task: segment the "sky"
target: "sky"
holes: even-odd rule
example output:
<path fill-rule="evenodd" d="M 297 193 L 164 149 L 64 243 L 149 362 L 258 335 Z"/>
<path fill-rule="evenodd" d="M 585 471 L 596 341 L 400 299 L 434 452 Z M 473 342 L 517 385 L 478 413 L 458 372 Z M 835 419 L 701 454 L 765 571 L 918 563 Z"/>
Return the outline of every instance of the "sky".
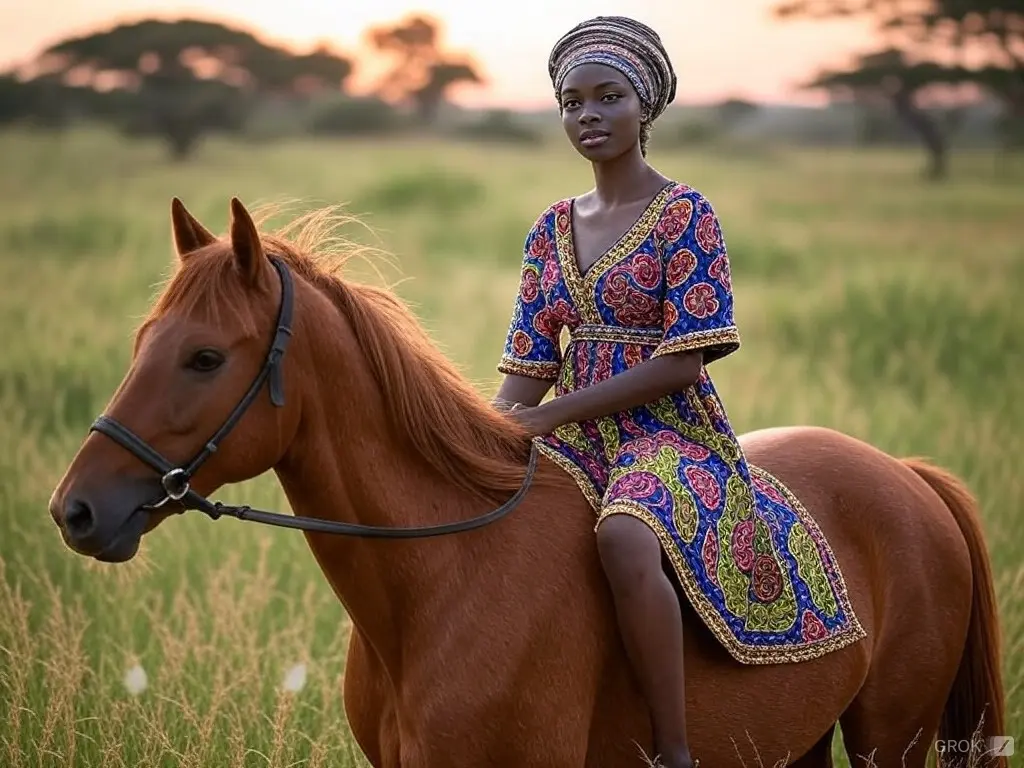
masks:
<path fill-rule="evenodd" d="M 363 59 L 363 32 L 372 25 L 398 21 L 411 12 L 424 12 L 441 20 L 446 48 L 473 56 L 486 77 L 487 85 L 454 93 L 454 100 L 469 107 L 505 106 L 527 108 L 550 106 L 554 102 L 545 66 L 550 48 L 560 35 L 580 21 L 599 14 L 625 14 L 651 25 L 662 37 L 679 77 L 677 103 L 698 103 L 733 97 L 769 102 L 816 103 L 822 98 L 802 91 L 798 84 L 823 66 L 842 66 L 855 54 L 872 46 L 871 27 L 859 22 L 776 22 L 769 14 L 775 0 L 533 0 L 494 3 L 490 0 L 360 0 L 204 0 L 48 0 L 31 6 L 23 0 L 0 0 L 0 68 L 23 61 L 65 36 L 107 27 L 120 20 L 150 17 L 170 18 L 192 16 L 241 25 L 273 42 L 306 50 L 321 40 Z M 352 85 L 360 91 L 379 70 L 371 67 L 355 74 Z"/>

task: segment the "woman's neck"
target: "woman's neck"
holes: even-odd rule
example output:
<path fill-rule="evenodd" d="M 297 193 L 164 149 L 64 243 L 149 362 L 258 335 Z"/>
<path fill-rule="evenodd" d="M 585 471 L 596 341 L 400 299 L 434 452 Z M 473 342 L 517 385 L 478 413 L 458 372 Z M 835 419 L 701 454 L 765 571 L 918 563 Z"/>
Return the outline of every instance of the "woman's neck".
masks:
<path fill-rule="evenodd" d="M 669 180 L 648 164 L 637 143 L 634 149 L 612 160 L 593 164 L 595 183 L 595 196 L 602 208 L 612 208 L 622 205 L 630 205 L 653 196 Z"/>

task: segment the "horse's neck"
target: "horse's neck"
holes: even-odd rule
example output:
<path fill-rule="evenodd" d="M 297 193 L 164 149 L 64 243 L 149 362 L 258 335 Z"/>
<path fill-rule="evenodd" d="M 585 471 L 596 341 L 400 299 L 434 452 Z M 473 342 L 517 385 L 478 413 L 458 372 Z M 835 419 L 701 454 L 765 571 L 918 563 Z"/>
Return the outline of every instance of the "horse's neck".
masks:
<path fill-rule="evenodd" d="M 301 366 L 306 373 L 301 388 L 303 414 L 297 436 L 276 471 L 295 514 L 383 527 L 428 525 L 466 518 L 483 511 L 478 502 L 436 476 L 389 425 L 377 386 L 366 367 L 358 364 L 351 349 L 343 349 L 344 328 L 330 329 L 335 320 L 320 317 L 314 343 L 300 353 L 315 364 Z M 328 534 L 306 534 L 314 556 L 357 627 L 384 658 L 400 659 L 402 640 L 437 619 L 440 605 L 459 592 L 461 575 L 473 572 L 471 560 L 479 556 L 458 536 L 407 541 L 367 539 Z"/>

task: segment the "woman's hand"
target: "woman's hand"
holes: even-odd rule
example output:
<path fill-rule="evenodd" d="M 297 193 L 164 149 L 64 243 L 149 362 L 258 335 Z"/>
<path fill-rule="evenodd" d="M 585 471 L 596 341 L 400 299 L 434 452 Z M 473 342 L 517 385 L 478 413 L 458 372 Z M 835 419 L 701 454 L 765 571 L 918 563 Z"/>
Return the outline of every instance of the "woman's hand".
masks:
<path fill-rule="evenodd" d="M 543 435 L 553 431 L 557 425 L 551 424 L 549 420 L 545 418 L 543 410 L 539 407 L 529 407 L 516 402 L 508 411 L 509 417 L 513 419 L 526 429 L 531 436 Z"/>

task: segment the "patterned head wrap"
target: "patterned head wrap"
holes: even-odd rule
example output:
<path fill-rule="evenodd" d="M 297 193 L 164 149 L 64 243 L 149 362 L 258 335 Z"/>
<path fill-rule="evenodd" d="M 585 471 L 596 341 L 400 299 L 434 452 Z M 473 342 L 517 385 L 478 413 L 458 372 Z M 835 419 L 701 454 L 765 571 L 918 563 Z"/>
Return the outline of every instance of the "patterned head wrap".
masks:
<path fill-rule="evenodd" d="M 548 69 L 557 100 L 561 103 L 560 93 L 565 77 L 572 68 L 587 63 L 596 63 L 609 66 L 619 71 L 630 81 L 642 104 L 641 127 L 641 146 L 645 154 L 651 123 L 658 118 L 675 98 L 677 79 L 670 60 L 658 34 L 648 26 L 631 18 L 620 16 L 598 16 L 578 24 L 556 42 L 549 57 Z"/>

